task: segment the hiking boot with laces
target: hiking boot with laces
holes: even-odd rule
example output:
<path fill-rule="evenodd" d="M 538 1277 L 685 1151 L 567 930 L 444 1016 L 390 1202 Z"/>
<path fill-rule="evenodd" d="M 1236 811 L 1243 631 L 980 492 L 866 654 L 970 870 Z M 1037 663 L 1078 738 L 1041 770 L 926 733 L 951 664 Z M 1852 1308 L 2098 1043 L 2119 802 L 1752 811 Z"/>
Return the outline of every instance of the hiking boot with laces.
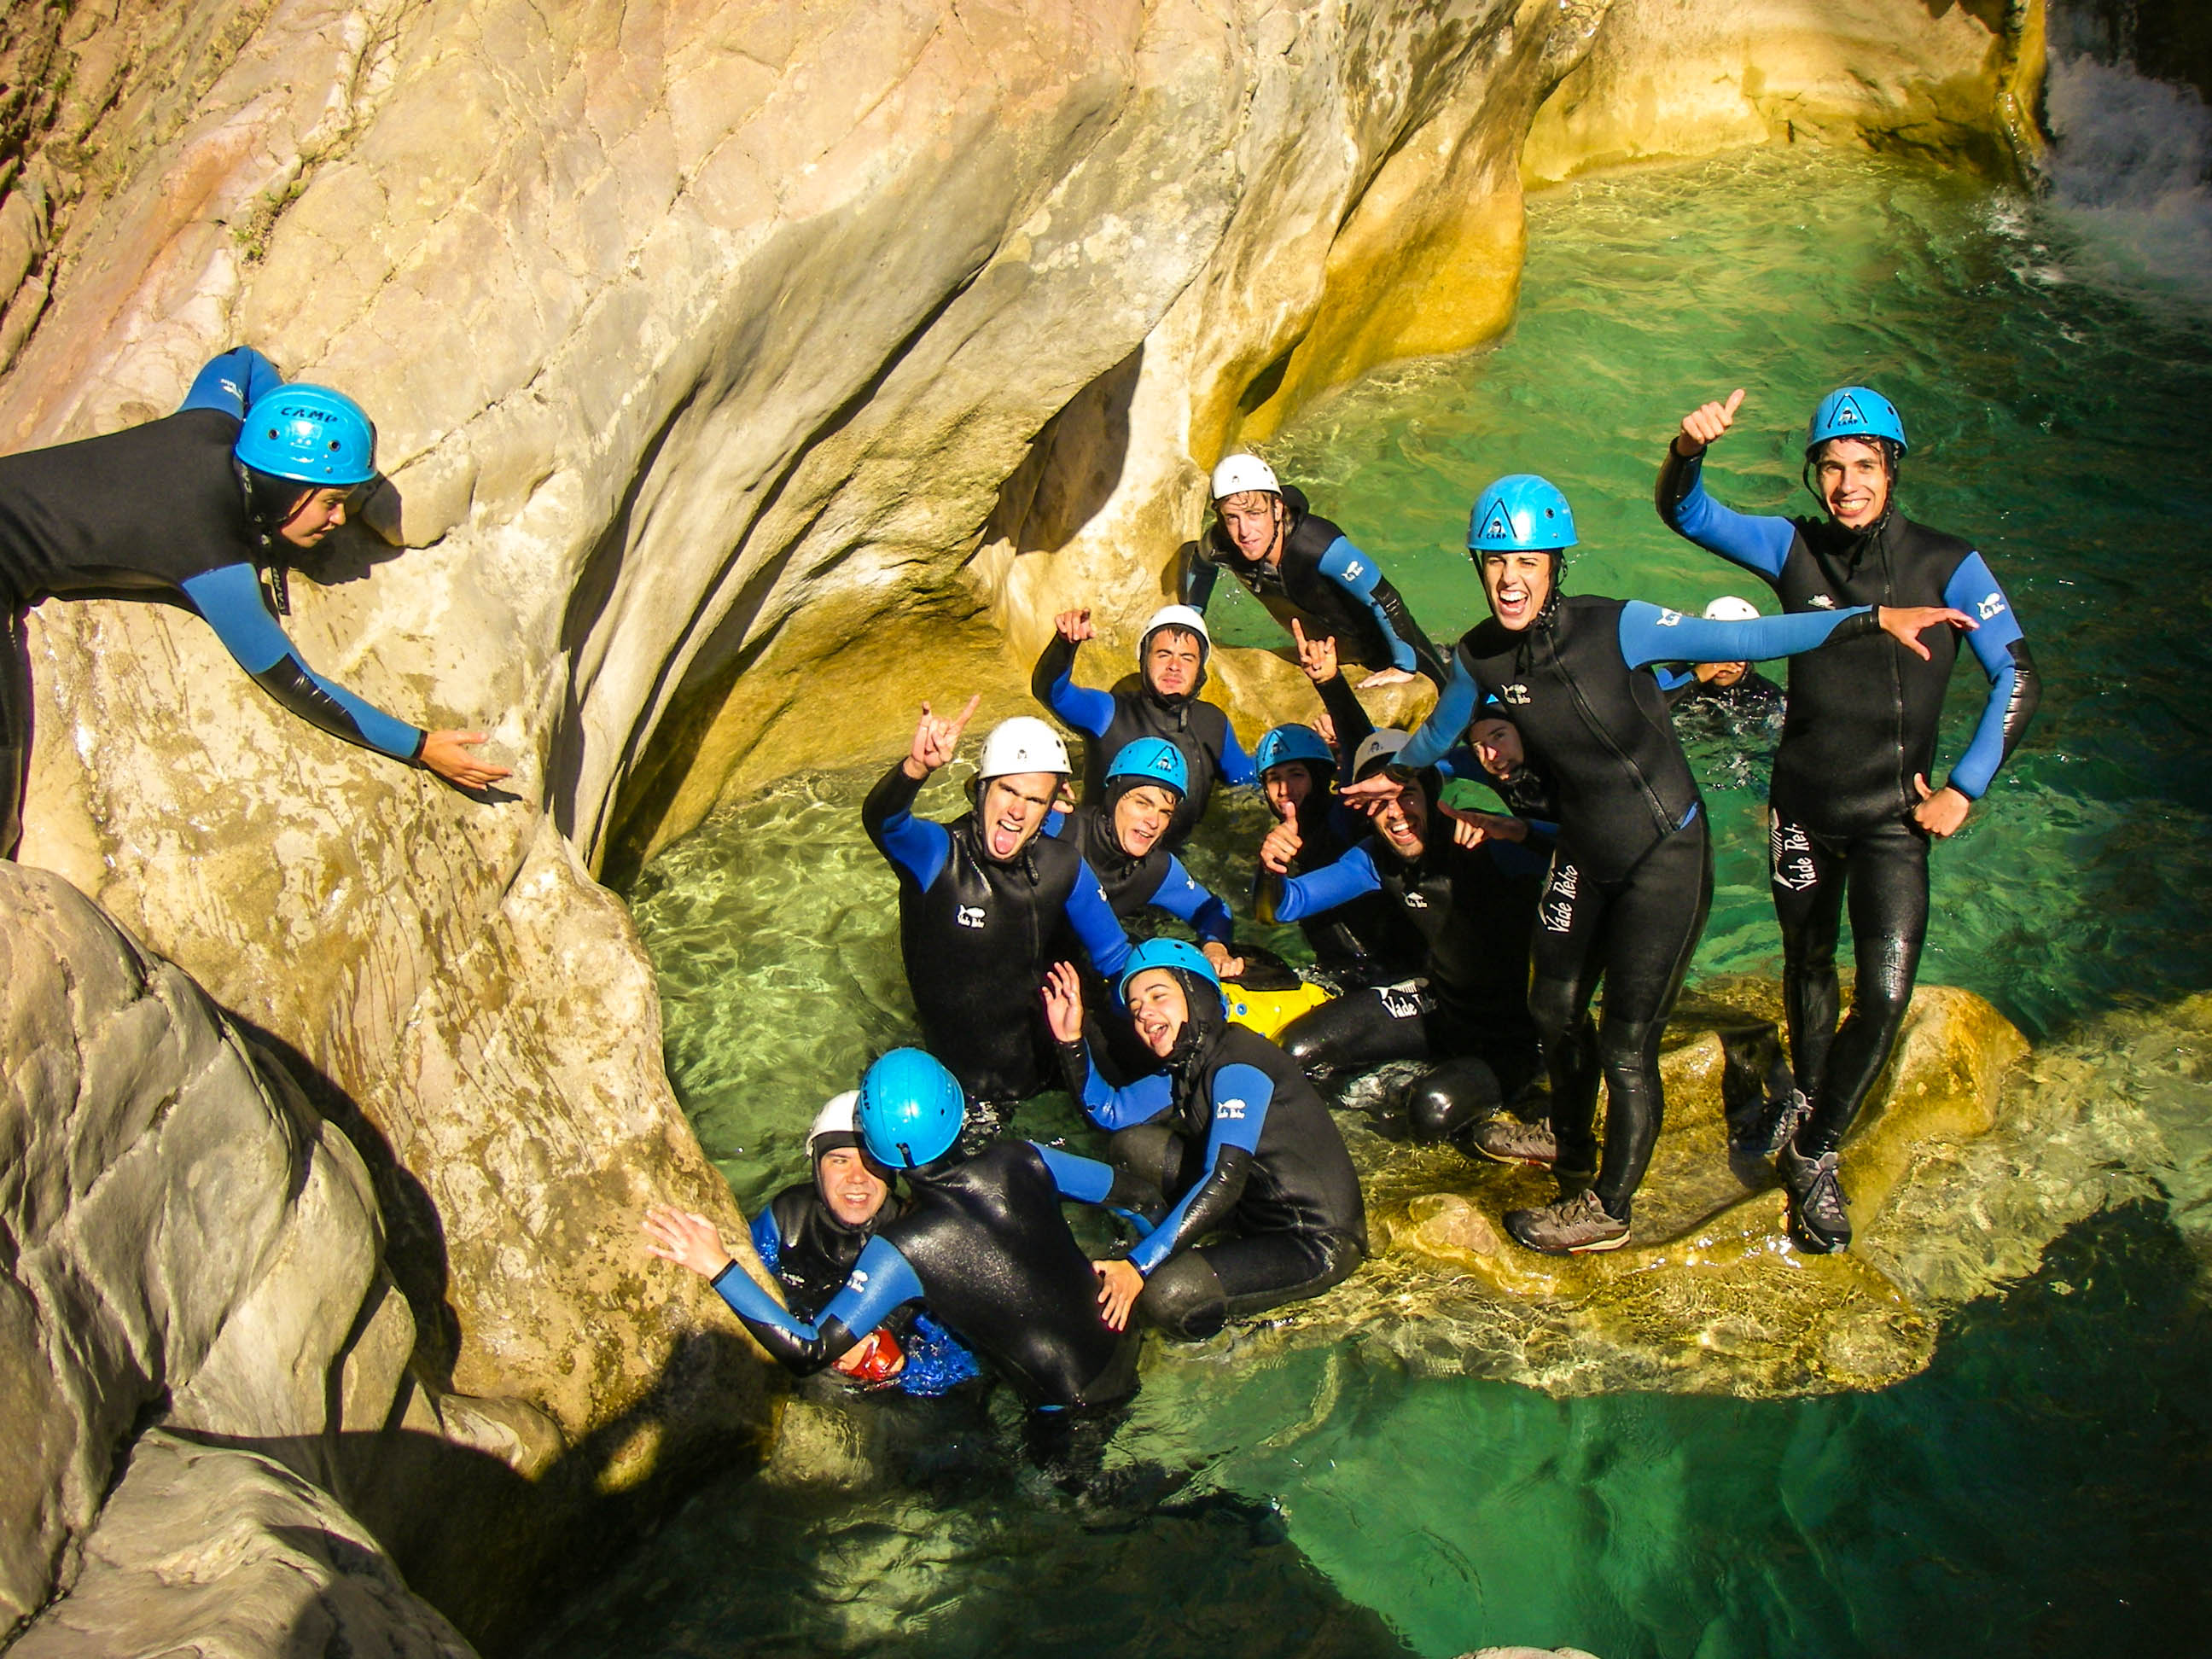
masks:
<path fill-rule="evenodd" d="M 1503 1218 L 1509 1234 L 1528 1249 L 1548 1255 L 1567 1255 L 1612 1250 L 1628 1243 L 1630 1224 L 1610 1216 L 1592 1190 L 1587 1189 L 1542 1208 L 1510 1211 Z"/>
<path fill-rule="evenodd" d="M 1468 1138 L 1472 1148 L 1485 1157 L 1501 1163 L 1526 1164 L 1544 1168 L 1553 1167 L 1557 1154 L 1556 1142 L 1549 1121 L 1533 1123 L 1499 1115 L 1478 1124 Z"/>
<path fill-rule="evenodd" d="M 1765 1102 L 1757 1121 L 1730 1139 L 1729 1150 L 1735 1155 L 1758 1158 L 1773 1158 L 1793 1137 L 1811 1113 L 1811 1103 L 1802 1090 L 1792 1089 L 1788 1095 Z"/>
<path fill-rule="evenodd" d="M 1787 1194 L 1790 1230 L 1799 1245 L 1811 1253 L 1838 1253 L 1848 1248 L 1852 1234 L 1846 1208 L 1847 1197 L 1840 1185 L 1838 1152 L 1832 1150 L 1809 1159 L 1798 1152 L 1793 1141 L 1784 1141 L 1777 1156 L 1777 1166 Z"/>

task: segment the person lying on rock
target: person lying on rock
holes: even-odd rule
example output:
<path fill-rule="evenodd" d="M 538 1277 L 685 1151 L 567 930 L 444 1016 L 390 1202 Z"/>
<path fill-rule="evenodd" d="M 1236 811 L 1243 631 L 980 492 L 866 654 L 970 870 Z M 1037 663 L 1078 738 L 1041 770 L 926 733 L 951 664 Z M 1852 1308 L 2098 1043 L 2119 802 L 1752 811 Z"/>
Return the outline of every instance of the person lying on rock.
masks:
<path fill-rule="evenodd" d="M 1076 1242 L 1060 1206 L 1066 1200 L 1140 1212 L 1158 1199 L 1105 1164 L 1026 1141 L 1001 1142 L 968 1159 L 953 1156 L 963 1127 L 964 1102 L 957 1079 L 922 1050 L 902 1048 L 880 1057 L 863 1074 L 855 1114 L 863 1152 L 903 1180 L 908 1200 L 897 1215 L 879 1222 L 836 1293 L 810 1318 L 782 1308 L 740 1268 L 707 1218 L 663 1206 L 650 1210 L 642 1222 L 650 1253 L 702 1275 L 776 1361 L 805 1376 L 849 1356 L 901 1310 L 920 1303 L 1035 1407 L 1084 1410 L 1114 1406 L 1137 1390 L 1137 1344 L 1103 1316 L 1111 1304 L 1101 1272 Z"/>
<path fill-rule="evenodd" d="M 1224 458 L 1212 471 L 1210 489 L 1217 515 L 1203 542 L 1191 544 L 1180 590 L 1186 603 L 1203 614 L 1222 570 L 1235 575 L 1286 628 L 1295 620 L 1310 635 L 1333 636 L 1349 659 L 1373 671 L 1361 683 L 1363 688 L 1406 683 L 1419 672 L 1441 689 L 1446 676 L 1442 659 L 1374 560 L 1352 544 L 1336 525 L 1313 514 L 1299 489 L 1281 484 L 1273 471 L 1256 456 L 1238 453 Z"/>
<path fill-rule="evenodd" d="M 1740 623 L 1711 622 L 1648 604 L 1562 593 L 1564 556 L 1577 542 L 1570 505 L 1553 484 L 1532 474 L 1499 478 L 1476 498 L 1468 538 L 1492 615 L 1458 641 L 1449 682 L 1427 722 L 1385 769 L 1349 786 L 1346 797 L 1385 801 L 1451 746 L 1487 698 L 1505 709 L 1534 763 L 1559 792 L 1559 843 L 1540 900 L 1529 1002 L 1549 1068 L 1560 1200 L 1549 1206 L 1507 1212 L 1505 1229 L 1525 1247 L 1554 1255 L 1616 1249 L 1628 1241 L 1633 1195 L 1648 1167 L 1663 1115 L 1659 1042 L 1710 910 L 1713 865 L 1704 805 L 1650 665 L 1667 661 L 1764 659 L 1887 633 L 1922 655 L 1922 631 L 1975 623 L 1955 608 L 1865 606 Z M 1601 1166 L 1594 1117 L 1601 1081 L 1608 1097 Z M 1605 988 L 1601 1026 L 1589 1012 L 1601 979 Z"/>
<path fill-rule="evenodd" d="M 779 1192 L 752 1222 L 750 1237 L 763 1264 L 781 1285 L 788 1309 L 801 1317 L 812 1318 L 830 1302 L 880 1225 L 896 1218 L 905 1208 L 891 1188 L 891 1171 L 867 1154 L 857 1121 L 858 1091 L 848 1091 L 830 1098 L 815 1119 L 807 1137 L 812 1177 Z M 918 1304 L 894 1313 L 866 1340 L 833 1361 L 833 1368 L 866 1387 L 890 1386 L 917 1396 L 937 1396 L 979 1374 L 975 1356 Z"/>
<path fill-rule="evenodd" d="M 1094 1123 L 1110 1133 L 1109 1155 L 1116 1167 L 1141 1185 L 1157 1186 L 1170 1203 L 1165 1217 L 1120 1261 L 1103 1265 L 1105 1318 L 1118 1328 L 1131 1314 L 1174 1336 L 1194 1340 L 1215 1334 L 1227 1321 L 1320 1294 L 1351 1274 L 1368 1250 L 1364 1202 L 1350 1157 L 1325 1105 L 1294 1062 L 1264 1036 L 1228 1021 L 1221 988 L 1206 958 L 1182 941 L 1149 940 L 1133 951 L 1119 981 L 1118 998 L 1162 1069 L 1116 1090 L 1094 1067 L 1086 1042 L 1079 975 L 1065 962 L 1054 967 L 1044 996 L 1071 1091 Z"/>
<path fill-rule="evenodd" d="M 1970 544 L 1909 520 L 1895 509 L 1899 465 L 1908 447 L 1901 415 L 1877 392 L 1848 386 L 1822 398 L 1805 432 L 1803 478 L 1822 518 L 1739 514 L 1713 501 L 1702 486 L 1702 456 L 1730 429 L 1744 391 L 1690 411 L 1670 441 L 1656 486 L 1660 518 L 1680 536 L 1767 580 L 1787 612 L 1833 612 L 1841 605 L 1942 605 L 1974 616 L 1971 647 L 1990 684 L 1974 736 L 1939 790 L 1928 786 L 1959 641 L 1947 631 L 1929 650 L 1869 635 L 1792 660 L 1784 723 L 1770 783 L 1771 887 L 1784 943 L 1785 1005 L 1796 1092 L 1758 1137 L 1778 1162 L 1799 1243 L 1819 1252 L 1845 1249 L 1851 1235 L 1837 1164 L 1838 1146 L 1888 1060 L 1910 1002 L 1928 922 L 1929 842 L 1955 834 L 2019 743 L 2039 702 L 2039 680 L 2016 613 L 1984 557 Z M 1851 1010 L 1838 1029 L 1835 957 L 1848 889 L 1857 969 Z"/>
<path fill-rule="evenodd" d="M 1530 942 L 1552 836 L 1519 819 L 1442 807 L 1443 775 L 1425 767 L 1375 814 L 1372 832 L 1331 863 L 1293 874 L 1277 842 L 1264 850 L 1255 906 L 1261 921 L 1296 921 L 1378 896 L 1424 943 L 1420 957 L 1400 982 L 1352 990 L 1294 1021 L 1279 1036 L 1284 1051 L 1306 1072 L 1360 1070 L 1401 1060 L 1422 1065 L 1406 1097 L 1413 1137 L 1425 1144 L 1449 1139 L 1498 1160 L 1551 1166 L 1556 1156 L 1549 1125 L 1498 1115 L 1538 1076 L 1542 1060 L 1528 998 Z M 1385 730 L 1370 735 L 1356 759 L 1355 778 L 1375 775 L 1406 746 L 1407 734 Z"/>
<path fill-rule="evenodd" d="M 1075 843 L 1042 835 L 1069 764 L 1064 742 L 1040 719 L 1021 715 L 1000 723 L 988 737 L 972 791 L 973 810 L 949 825 L 914 817 L 912 808 L 924 781 L 956 756 L 960 738 L 980 699 L 973 696 L 957 719 L 936 718 L 926 703 L 907 755 L 872 789 L 861 809 L 866 833 L 898 874 L 902 957 L 927 1049 L 951 1069 L 974 1104 L 969 1123 L 977 1145 L 998 1133 L 1018 1103 L 1058 1083 L 1058 1066 L 1037 1000 L 1048 967 L 1066 954 L 1069 934 L 1102 975 L 1117 972 L 1130 946 L 1103 890 Z"/>
<path fill-rule="evenodd" d="M 1224 711 L 1200 699 L 1211 641 L 1202 617 L 1188 606 L 1172 605 L 1159 609 L 1149 620 L 1139 644 L 1137 684 L 1107 691 L 1075 686 L 1072 678 L 1078 647 L 1097 635 L 1087 608 L 1060 612 L 1054 619 L 1055 631 L 1032 673 L 1033 695 L 1066 724 L 1086 735 L 1084 801 L 1096 803 L 1103 799 L 1105 765 L 1128 744 L 1145 736 L 1160 738 L 1175 745 L 1186 763 L 1187 787 L 1164 841 L 1169 851 L 1179 850 L 1206 811 L 1217 781 L 1243 787 L 1254 782 L 1253 768 Z"/>
<path fill-rule="evenodd" d="M 180 605 L 200 614 L 244 670 L 289 710 L 333 735 L 401 761 L 417 763 L 463 788 L 479 789 L 509 773 L 470 752 L 485 739 L 480 732 L 419 729 L 380 710 L 310 669 L 276 619 L 287 611 L 286 569 L 299 552 L 316 547 L 339 527 L 376 478 L 374 428 L 360 407 L 343 394 L 315 385 L 285 385 L 270 361 L 248 347 L 216 356 L 203 367 L 175 414 L 116 433 L 0 459 L 0 605 L 6 617 L 5 661 L 0 661 L 0 855 L 15 855 L 30 750 L 31 707 L 24 611 L 47 599 L 131 598 Z"/>

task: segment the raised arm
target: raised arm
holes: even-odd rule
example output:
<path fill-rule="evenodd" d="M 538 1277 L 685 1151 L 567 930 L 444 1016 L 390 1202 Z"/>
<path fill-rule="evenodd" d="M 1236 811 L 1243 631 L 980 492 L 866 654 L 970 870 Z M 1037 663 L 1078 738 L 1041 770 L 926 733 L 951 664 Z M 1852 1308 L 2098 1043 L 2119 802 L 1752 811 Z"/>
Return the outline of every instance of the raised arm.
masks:
<path fill-rule="evenodd" d="M 1265 925 L 1290 923 L 1330 910 L 1380 889 L 1380 880 L 1370 851 L 1370 837 L 1326 866 L 1299 876 L 1279 875 L 1263 868 L 1255 884 L 1255 907 L 1256 918 Z"/>
<path fill-rule="evenodd" d="M 1147 1277 L 1176 1249 L 1225 1224 L 1243 1194 L 1271 1103 L 1273 1084 L 1266 1073 L 1252 1066 L 1231 1063 L 1215 1073 L 1212 1083 L 1211 1120 L 1202 1166 L 1206 1172 L 1168 1212 L 1157 1227 L 1128 1254 L 1129 1262 Z"/>
<path fill-rule="evenodd" d="M 1726 433 L 1745 394 L 1740 387 L 1724 403 L 1711 402 L 1686 415 L 1668 447 L 1658 477 L 1655 498 L 1659 515 L 1670 529 L 1697 544 L 1771 580 L 1778 578 L 1796 535 L 1795 526 L 1786 518 L 1744 515 L 1720 505 L 1704 491 L 1701 478 L 1704 450 Z"/>
<path fill-rule="evenodd" d="M 1084 1015 L 1080 978 L 1071 963 L 1055 963 L 1048 971 L 1042 994 L 1048 1024 L 1057 1043 L 1068 1091 L 1097 1126 L 1111 1133 L 1156 1118 L 1172 1103 L 1172 1084 L 1164 1073 L 1151 1073 L 1119 1090 L 1110 1087 L 1092 1063 L 1084 1034 Z"/>
<path fill-rule="evenodd" d="M 1087 608 L 1062 613 L 1055 617 L 1055 633 L 1041 654 L 1032 675 L 1032 694 L 1066 725 L 1095 738 L 1103 735 L 1113 720 L 1115 707 L 1110 692 L 1073 685 L 1072 675 L 1079 644 L 1096 636 Z"/>

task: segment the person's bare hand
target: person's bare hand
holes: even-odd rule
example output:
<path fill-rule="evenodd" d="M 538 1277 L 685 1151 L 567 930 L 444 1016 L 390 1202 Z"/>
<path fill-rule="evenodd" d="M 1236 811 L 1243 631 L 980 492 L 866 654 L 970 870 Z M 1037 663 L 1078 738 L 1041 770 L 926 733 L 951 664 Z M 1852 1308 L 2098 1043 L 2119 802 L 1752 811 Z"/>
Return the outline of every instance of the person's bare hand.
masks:
<path fill-rule="evenodd" d="M 647 1249 L 652 1255 L 674 1262 L 710 1279 L 719 1276 L 733 1261 L 714 1224 L 702 1215 L 658 1204 L 647 1209 L 641 1224 L 647 1237 Z"/>
<path fill-rule="evenodd" d="M 1376 772 L 1366 779 L 1346 786 L 1339 791 L 1340 799 L 1371 815 L 1402 793 L 1404 784 L 1386 769 Z"/>
<path fill-rule="evenodd" d="M 925 702 L 908 755 L 901 763 L 908 776 L 919 781 L 955 758 L 962 732 L 980 704 L 980 693 L 972 696 L 957 718 L 949 720 L 933 715 L 931 704 Z"/>
<path fill-rule="evenodd" d="M 1357 683 L 1356 690 L 1376 689 L 1410 683 L 1415 678 L 1411 672 L 1393 666 L 1376 671 Z"/>
<path fill-rule="evenodd" d="M 1242 975 L 1245 968 L 1244 958 L 1231 954 L 1227 947 L 1217 941 L 1208 941 L 1201 946 L 1202 952 L 1215 970 L 1218 978 L 1224 981 L 1234 980 Z"/>
<path fill-rule="evenodd" d="M 1297 648 L 1299 665 L 1309 679 L 1317 686 L 1335 677 L 1340 671 L 1335 641 L 1332 635 L 1310 639 L 1304 632 L 1300 620 L 1293 617 L 1291 626 Z"/>
<path fill-rule="evenodd" d="M 1060 612 L 1054 617 L 1054 627 L 1060 637 L 1073 645 L 1096 638 L 1096 630 L 1091 620 L 1091 613 L 1088 606 Z"/>
<path fill-rule="evenodd" d="M 1440 805 L 1438 810 L 1453 823 L 1455 841 L 1462 847 L 1474 847 L 1490 840 L 1516 842 L 1525 839 L 1528 825 L 1517 817 Z"/>
<path fill-rule="evenodd" d="M 1683 417 L 1678 435 L 1672 441 L 1676 454 L 1686 459 L 1698 454 L 1727 433 L 1745 396 L 1743 387 L 1734 390 L 1724 403 L 1708 401 Z"/>
<path fill-rule="evenodd" d="M 1918 637 L 1924 629 L 1947 624 L 1970 631 L 1979 625 L 1960 611 L 1942 606 L 1896 607 L 1885 605 L 1877 608 L 1877 619 L 1881 627 L 1924 660 L 1931 658 L 1932 653 Z"/>
<path fill-rule="evenodd" d="M 418 758 L 424 766 L 448 781 L 464 788 L 480 789 L 511 775 L 511 769 L 499 766 L 471 752 L 471 748 L 488 740 L 484 732 L 458 730 L 439 730 L 427 733 Z"/>
<path fill-rule="evenodd" d="M 1942 790 L 1931 791 L 1924 775 L 1916 774 L 1913 781 L 1921 800 L 1912 814 L 1915 822 L 1935 839 L 1948 839 L 1963 825 L 1972 810 L 1972 801 L 1960 791 L 1947 784 Z"/>
<path fill-rule="evenodd" d="M 1291 816 L 1274 827 L 1264 840 L 1260 853 L 1260 861 L 1263 868 L 1278 876 L 1289 874 L 1289 866 L 1299 853 L 1303 843 L 1295 816 Z"/>
<path fill-rule="evenodd" d="M 1337 748 L 1337 737 L 1333 717 L 1324 710 L 1316 715 L 1311 724 L 1322 740 L 1334 752 Z"/>
<path fill-rule="evenodd" d="M 1126 1330 L 1133 1305 L 1146 1285 L 1142 1273 L 1126 1260 L 1093 1261 L 1101 1281 L 1098 1301 L 1102 1322 L 1109 1328 L 1116 1331 Z"/>
<path fill-rule="evenodd" d="M 1080 975 L 1069 962 L 1054 963 L 1048 971 L 1042 990 L 1048 1027 L 1057 1042 L 1069 1043 L 1082 1041 L 1084 1018 Z"/>

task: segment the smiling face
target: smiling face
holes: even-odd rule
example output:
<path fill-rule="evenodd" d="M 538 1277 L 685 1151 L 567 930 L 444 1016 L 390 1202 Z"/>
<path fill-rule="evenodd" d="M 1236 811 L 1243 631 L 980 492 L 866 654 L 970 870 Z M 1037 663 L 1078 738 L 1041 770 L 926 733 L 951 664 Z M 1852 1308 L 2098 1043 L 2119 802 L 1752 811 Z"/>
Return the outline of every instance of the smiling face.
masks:
<path fill-rule="evenodd" d="M 278 534 L 286 541 L 299 548 L 312 548 L 345 522 L 347 508 L 353 492 L 347 489 L 325 488 L 309 489 L 279 528 Z"/>
<path fill-rule="evenodd" d="M 1166 1058 L 1188 1018 L 1188 1003 L 1181 981 L 1174 973 L 1164 969 L 1148 969 L 1131 978 L 1124 994 L 1139 1037 L 1156 1057 Z"/>
<path fill-rule="evenodd" d="M 890 1193 L 887 1180 L 860 1149 L 849 1146 L 825 1152 L 816 1162 L 817 1188 L 836 1220 L 848 1226 L 857 1227 L 873 1218 Z"/>
<path fill-rule="evenodd" d="M 1195 690 L 1203 660 L 1203 646 L 1197 635 L 1182 629 L 1165 627 L 1155 631 L 1146 647 L 1142 668 L 1147 683 L 1156 693 L 1164 696 L 1187 696 Z"/>
<path fill-rule="evenodd" d="M 988 781 L 976 811 L 987 855 L 998 863 L 1011 860 L 1042 827 L 1061 781 L 1059 773 L 1007 774 Z"/>
<path fill-rule="evenodd" d="M 1419 859 L 1425 850 L 1429 810 L 1425 791 L 1419 782 L 1410 781 L 1395 798 L 1387 802 L 1375 815 L 1376 827 L 1390 850 L 1409 861 Z"/>
<path fill-rule="evenodd" d="M 1216 506 L 1224 532 L 1243 558 L 1273 564 L 1279 560 L 1287 515 L 1281 497 L 1264 491 L 1251 490 L 1224 497 Z"/>
<path fill-rule="evenodd" d="M 1696 676 L 1701 682 L 1720 689 L 1728 689 L 1741 682 L 1751 667 L 1747 661 L 1696 665 Z"/>
<path fill-rule="evenodd" d="M 1481 564 L 1482 582 L 1493 615 L 1507 629 L 1522 632 L 1534 624 L 1552 590 L 1555 556 L 1548 552 L 1508 551 L 1484 553 Z"/>
<path fill-rule="evenodd" d="M 1139 860 L 1146 854 L 1167 829 L 1180 799 L 1174 792 L 1162 786 L 1146 784 L 1132 787 L 1120 795 L 1112 810 L 1115 839 L 1127 856 Z"/>
<path fill-rule="evenodd" d="M 1826 509 L 1838 525 L 1851 530 L 1864 529 L 1875 522 L 1887 506 L 1890 485 L 1888 459 L 1883 449 L 1875 442 L 1853 438 L 1837 438 L 1820 445 L 1814 463 L 1813 474 L 1816 491 Z"/>
<path fill-rule="evenodd" d="M 1302 761 L 1289 761 L 1270 768 L 1262 775 L 1261 782 L 1267 800 L 1279 817 L 1287 818 L 1293 816 L 1315 789 L 1315 781 L 1309 765 Z"/>
<path fill-rule="evenodd" d="M 1525 750 L 1516 728 L 1505 718 L 1494 716 L 1475 721 L 1468 729 L 1468 740 L 1481 765 L 1493 777 L 1505 781 L 1516 775 L 1526 764 Z"/>

